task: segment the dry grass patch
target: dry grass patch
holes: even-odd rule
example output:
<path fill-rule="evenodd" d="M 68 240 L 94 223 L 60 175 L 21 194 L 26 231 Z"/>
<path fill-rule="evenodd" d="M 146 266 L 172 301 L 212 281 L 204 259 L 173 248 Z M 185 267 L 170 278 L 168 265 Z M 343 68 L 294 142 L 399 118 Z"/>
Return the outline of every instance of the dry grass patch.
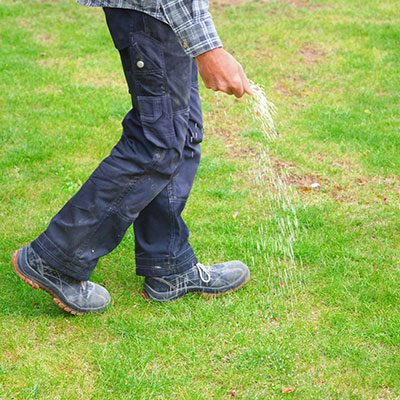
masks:
<path fill-rule="evenodd" d="M 274 87 L 274 91 L 275 91 L 285 96 L 292 97 L 299 97 L 297 98 L 303 97 L 307 83 L 307 80 L 295 74 L 292 74 L 285 77 L 281 78 Z"/>
<path fill-rule="evenodd" d="M 301 61 L 307 64 L 315 64 L 321 62 L 327 55 L 327 53 L 321 49 L 320 49 L 308 42 L 305 42 L 300 46 L 299 53 L 301 57 Z"/>
<path fill-rule="evenodd" d="M 362 169 L 355 160 L 335 158 L 319 151 L 318 153 L 309 155 L 321 163 L 321 168 L 315 168 L 316 171 L 321 169 L 323 165 L 329 164 L 336 172 L 334 176 L 322 175 L 315 172 L 300 170 L 298 163 L 277 158 L 270 154 L 271 165 L 275 175 L 283 178 L 288 185 L 293 187 L 298 195 L 309 202 L 319 202 L 328 196 L 336 201 L 362 205 L 374 204 L 382 202 L 394 202 L 400 200 L 400 180 L 396 175 L 384 176 L 376 176 L 368 177 L 361 173 Z M 231 160 L 236 163 L 243 164 L 247 168 L 242 168 L 239 173 L 235 175 L 235 180 L 241 184 L 245 182 L 248 190 L 260 189 L 254 179 L 254 171 L 258 170 L 261 154 L 259 150 L 237 134 L 234 129 L 218 128 L 211 131 L 212 136 L 223 142 L 224 158 Z M 267 175 L 264 180 L 262 191 L 267 193 L 274 189 L 268 184 L 269 180 Z M 241 126 L 240 122 L 235 126 Z"/>
<path fill-rule="evenodd" d="M 235 7 L 236 6 L 252 2 L 255 0 L 210 0 L 210 5 L 213 6 L 217 5 L 218 6 L 225 6 L 223 7 L 231 6 Z"/>

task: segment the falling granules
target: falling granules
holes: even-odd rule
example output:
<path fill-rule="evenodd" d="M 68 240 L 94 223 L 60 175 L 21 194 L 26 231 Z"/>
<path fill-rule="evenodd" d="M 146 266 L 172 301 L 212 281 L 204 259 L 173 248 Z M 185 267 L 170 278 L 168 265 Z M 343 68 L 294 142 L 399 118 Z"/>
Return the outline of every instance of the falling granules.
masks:
<path fill-rule="evenodd" d="M 288 171 L 279 163 L 272 164 L 270 152 L 270 146 L 276 143 L 278 135 L 275 123 L 277 112 L 276 106 L 266 98 L 264 88 L 260 85 L 251 82 L 253 92 L 253 96 L 249 96 L 249 112 L 260 126 L 263 134 L 263 141 L 258 158 L 258 164 L 254 170 L 254 174 L 257 186 L 261 189 L 258 192 L 260 203 L 267 206 L 261 219 L 263 221 L 259 228 L 258 237 L 255 243 L 257 251 L 263 258 L 268 267 L 269 277 L 269 284 L 278 292 L 288 295 L 293 299 L 297 298 L 295 287 L 299 286 L 296 271 L 297 266 L 292 244 L 297 240 L 299 226 L 294 203 L 295 195 L 288 181 Z M 275 226 L 274 232 L 271 227 Z M 273 239 L 271 244 L 271 234 Z M 272 274 L 276 272 L 277 276 Z"/>
<path fill-rule="evenodd" d="M 263 87 L 251 81 L 253 95 L 254 96 L 250 97 L 253 114 L 260 124 L 265 138 L 270 142 L 275 140 L 277 136 L 277 133 L 274 120 L 275 120 L 277 113 L 277 109 L 275 105 L 271 102 L 267 100 L 264 89 Z"/>

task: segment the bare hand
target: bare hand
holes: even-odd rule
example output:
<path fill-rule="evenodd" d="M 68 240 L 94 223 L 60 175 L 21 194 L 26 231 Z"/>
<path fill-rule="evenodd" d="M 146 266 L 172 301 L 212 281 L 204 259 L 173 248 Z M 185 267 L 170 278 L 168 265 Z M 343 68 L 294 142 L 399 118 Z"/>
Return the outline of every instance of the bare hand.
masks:
<path fill-rule="evenodd" d="M 206 87 L 216 91 L 221 91 L 228 94 L 232 94 L 239 98 L 246 94 L 253 94 L 251 87 L 246 75 L 243 70 L 241 64 L 236 61 L 234 57 L 222 48 L 216 48 L 200 55 L 195 58 L 199 69 L 200 74 Z"/>

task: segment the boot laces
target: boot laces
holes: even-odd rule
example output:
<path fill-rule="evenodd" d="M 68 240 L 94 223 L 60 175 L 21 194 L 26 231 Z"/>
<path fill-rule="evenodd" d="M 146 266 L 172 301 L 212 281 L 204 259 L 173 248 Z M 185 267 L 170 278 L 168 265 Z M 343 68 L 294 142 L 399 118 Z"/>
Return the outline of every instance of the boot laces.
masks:
<path fill-rule="evenodd" d="M 198 269 L 200 278 L 204 283 L 208 283 L 211 279 L 210 267 L 208 266 L 206 266 L 200 263 L 197 263 L 196 266 Z"/>

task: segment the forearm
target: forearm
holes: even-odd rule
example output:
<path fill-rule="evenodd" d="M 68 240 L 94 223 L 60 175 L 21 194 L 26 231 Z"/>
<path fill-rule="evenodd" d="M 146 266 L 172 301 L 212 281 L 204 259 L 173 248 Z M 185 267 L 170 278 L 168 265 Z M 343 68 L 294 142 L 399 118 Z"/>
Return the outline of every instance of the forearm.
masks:
<path fill-rule="evenodd" d="M 228 53 L 221 48 L 222 44 L 217 33 L 210 14 L 208 11 L 208 0 L 161 0 L 161 6 L 168 22 L 180 41 L 183 48 L 187 54 L 196 59 L 200 74 L 204 82 L 206 87 L 216 91 L 220 91 L 240 97 L 245 93 L 252 94 L 250 84 L 245 74 L 241 65 Z"/>

